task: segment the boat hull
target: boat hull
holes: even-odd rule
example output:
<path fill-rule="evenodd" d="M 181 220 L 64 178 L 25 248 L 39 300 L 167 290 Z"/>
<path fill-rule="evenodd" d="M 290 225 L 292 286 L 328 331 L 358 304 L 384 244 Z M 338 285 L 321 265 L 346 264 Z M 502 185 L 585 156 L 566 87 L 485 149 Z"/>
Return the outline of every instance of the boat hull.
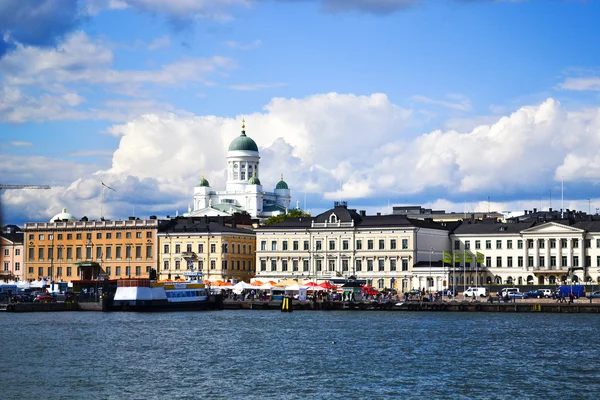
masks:
<path fill-rule="evenodd" d="M 171 302 L 163 300 L 156 301 L 152 300 L 134 300 L 114 301 L 108 310 L 115 311 L 126 311 L 149 312 L 187 311 L 218 310 L 223 309 L 223 299 L 222 295 L 210 295 L 207 300 L 183 302 Z"/>

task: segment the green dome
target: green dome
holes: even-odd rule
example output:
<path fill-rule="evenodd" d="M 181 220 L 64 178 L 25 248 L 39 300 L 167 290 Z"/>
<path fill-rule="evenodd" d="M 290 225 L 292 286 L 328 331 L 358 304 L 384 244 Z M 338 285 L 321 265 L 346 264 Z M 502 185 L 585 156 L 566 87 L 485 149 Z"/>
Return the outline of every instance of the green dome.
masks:
<path fill-rule="evenodd" d="M 245 131 L 242 131 L 241 135 L 232 141 L 228 149 L 230 151 L 253 151 L 258 152 L 258 148 L 255 142 L 251 138 L 246 136 Z"/>
<path fill-rule="evenodd" d="M 204 177 L 204 175 L 202 175 L 202 177 L 200 181 L 198 182 L 196 186 L 199 187 L 210 187 L 209 183 Z"/>
<path fill-rule="evenodd" d="M 283 180 L 283 176 L 282 174 L 281 179 L 277 184 L 275 189 L 284 189 L 288 190 L 289 189 L 287 183 Z"/>
<path fill-rule="evenodd" d="M 248 182 L 248 184 L 253 185 L 261 185 L 260 181 L 256 175 L 256 172 L 254 172 L 253 175 Z"/>

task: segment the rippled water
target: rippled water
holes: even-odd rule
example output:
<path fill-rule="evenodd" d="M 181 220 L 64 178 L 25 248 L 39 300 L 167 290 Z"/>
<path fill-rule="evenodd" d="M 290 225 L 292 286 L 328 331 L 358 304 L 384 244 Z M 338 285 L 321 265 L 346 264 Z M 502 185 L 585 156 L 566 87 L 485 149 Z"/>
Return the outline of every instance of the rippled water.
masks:
<path fill-rule="evenodd" d="M 592 314 L 562 315 L 554 314 L 433 313 L 373 312 L 318 312 L 304 311 L 288 314 L 275 311 L 228 311 L 172 313 L 93 313 L 78 312 L 17 314 L 0 313 L 0 399 L 126 398 L 131 399 L 184 398 L 189 399 L 288 399 L 489 398 L 569 398 L 596 399 L 600 390 L 600 316 Z"/>

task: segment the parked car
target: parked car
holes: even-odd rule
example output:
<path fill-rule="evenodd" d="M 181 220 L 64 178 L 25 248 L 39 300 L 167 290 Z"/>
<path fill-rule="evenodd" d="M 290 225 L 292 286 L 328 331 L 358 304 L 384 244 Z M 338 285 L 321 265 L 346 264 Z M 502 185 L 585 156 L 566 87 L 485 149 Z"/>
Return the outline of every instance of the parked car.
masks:
<path fill-rule="evenodd" d="M 489 294 L 488 289 L 483 287 L 468 287 L 470 288 L 466 289 L 464 293 L 463 292 L 464 297 L 487 297 Z"/>
<path fill-rule="evenodd" d="M 514 292 L 518 293 L 520 292 L 519 288 L 513 287 L 509 287 L 511 288 L 503 288 L 501 292 L 501 296 L 503 297 L 507 295 L 505 294 L 516 293 Z"/>
<path fill-rule="evenodd" d="M 56 302 L 56 298 L 53 296 L 49 294 L 40 294 L 35 297 L 34 302 L 43 303 Z"/>
<path fill-rule="evenodd" d="M 545 296 L 544 295 L 540 290 L 532 290 L 523 294 L 523 298 L 527 299 L 528 298 L 535 298 L 539 299 Z"/>
<path fill-rule="evenodd" d="M 551 298 L 553 296 L 553 292 L 552 289 L 544 288 L 542 289 L 538 289 L 538 291 L 542 292 L 543 296 L 543 297 L 547 298 Z"/>
<path fill-rule="evenodd" d="M 512 292 L 508 292 L 508 297 L 512 299 L 522 299 L 524 298 L 524 294 L 519 292 L 511 291 Z"/>
<path fill-rule="evenodd" d="M 440 296 L 453 296 L 455 295 L 453 291 L 453 289 L 443 289 L 445 290 L 440 290 L 436 293 Z"/>
<path fill-rule="evenodd" d="M 590 299 L 596 298 L 600 298 L 600 291 L 597 291 L 593 292 L 587 295 L 586 297 Z"/>

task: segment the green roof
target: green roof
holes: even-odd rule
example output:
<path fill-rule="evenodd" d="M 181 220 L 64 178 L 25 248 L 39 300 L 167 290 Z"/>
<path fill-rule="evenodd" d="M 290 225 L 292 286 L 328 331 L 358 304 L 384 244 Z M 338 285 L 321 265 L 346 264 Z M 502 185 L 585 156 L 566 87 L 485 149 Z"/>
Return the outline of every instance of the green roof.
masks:
<path fill-rule="evenodd" d="M 256 172 L 254 171 L 253 175 L 248 182 L 248 184 L 253 185 L 261 185 L 261 183 L 257 176 L 256 177 Z"/>
<path fill-rule="evenodd" d="M 275 188 L 276 190 L 279 189 L 284 189 L 288 190 L 289 189 L 287 183 L 283 180 L 283 176 L 282 174 L 281 179 L 277 184 Z"/>
<path fill-rule="evenodd" d="M 196 186 L 199 187 L 210 187 L 209 183 L 204 177 L 204 175 L 202 175 L 202 177 L 200 181 L 198 182 Z"/>
<path fill-rule="evenodd" d="M 258 152 L 258 148 L 255 142 L 251 138 L 246 136 L 245 131 L 242 131 L 241 135 L 232 141 L 228 149 L 230 151 L 253 151 Z"/>

